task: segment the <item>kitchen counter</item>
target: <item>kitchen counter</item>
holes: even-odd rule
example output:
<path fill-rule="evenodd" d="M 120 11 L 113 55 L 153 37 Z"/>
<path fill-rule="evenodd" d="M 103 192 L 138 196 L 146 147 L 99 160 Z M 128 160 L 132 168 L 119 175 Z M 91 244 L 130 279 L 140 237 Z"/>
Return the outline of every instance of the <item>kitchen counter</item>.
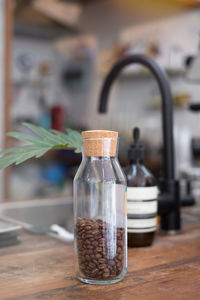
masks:
<path fill-rule="evenodd" d="M 94 300 L 128 299 L 132 300 L 137 299 L 141 300 L 158 299 L 200 299 L 200 217 L 192 213 L 187 216 L 187 223 L 183 227 L 183 234 L 172 236 L 157 236 L 154 245 L 151 247 L 128 250 L 128 272 L 124 280 L 116 284 L 104 286 L 97 286 L 84 284 L 75 279 L 74 266 L 73 247 L 55 239 L 45 236 L 39 236 L 22 234 L 18 245 L 2 248 L 0 250 L 0 300 L 19 300 L 48 299 L 52 300 L 81 299 Z M 193 210 L 195 213 L 195 206 Z"/>

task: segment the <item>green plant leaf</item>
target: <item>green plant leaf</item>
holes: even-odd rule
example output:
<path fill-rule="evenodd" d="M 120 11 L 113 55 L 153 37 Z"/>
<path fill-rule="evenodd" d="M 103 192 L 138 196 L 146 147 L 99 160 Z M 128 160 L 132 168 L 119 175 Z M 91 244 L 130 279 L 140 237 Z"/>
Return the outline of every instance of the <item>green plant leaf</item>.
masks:
<path fill-rule="evenodd" d="M 0 158 L 0 169 L 3 169 L 12 164 L 16 162 L 16 160 L 19 155 L 9 154 L 11 155 L 8 155 L 4 157 Z"/>
<path fill-rule="evenodd" d="M 66 145 L 66 134 L 63 133 L 56 130 L 51 130 L 51 134 L 52 132 L 55 136 L 56 134 L 56 136 L 59 140 L 60 144 L 64 145 L 65 143 Z"/>
<path fill-rule="evenodd" d="M 27 146 L 14 147 L 6 149 L 1 151 L 0 154 L 16 153 L 20 153 L 19 154 L 22 152 L 28 152 L 32 150 L 37 150 L 38 148 L 38 146 L 26 145 Z"/>
<path fill-rule="evenodd" d="M 1 158 L 0 156 L 0 170 L 12 164 L 19 164 L 33 157 L 38 158 L 45 154 L 48 151 L 52 149 L 73 149 L 77 153 L 81 152 L 82 144 L 82 140 L 81 135 L 77 130 L 67 129 L 67 133 L 60 132 L 55 130 L 51 130 L 49 131 L 41 127 L 28 123 L 23 124 L 33 133 L 30 135 L 19 132 L 10 132 L 6 135 L 15 138 L 27 144 L 25 145 L 11 148 L 0 151 Z M 34 132 L 35 136 L 32 136 Z"/>
<path fill-rule="evenodd" d="M 75 147 L 75 151 L 76 153 L 81 152 L 82 148 L 82 137 L 80 133 L 78 131 L 70 129 L 69 127 L 67 130 L 68 136 L 67 134 L 68 138 L 69 142 L 70 140 L 70 145 L 73 147 Z"/>
<path fill-rule="evenodd" d="M 45 144 L 44 142 L 37 137 L 31 136 L 28 135 L 23 133 L 17 132 L 8 132 L 6 135 L 10 137 L 12 137 L 19 140 L 26 142 L 34 143 Z"/>
<path fill-rule="evenodd" d="M 42 137 L 43 142 L 53 145 L 58 144 L 58 142 L 54 136 L 56 135 L 52 135 L 50 132 L 43 128 L 32 124 L 27 123 L 23 123 L 23 124 L 35 133 L 41 137 Z"/>

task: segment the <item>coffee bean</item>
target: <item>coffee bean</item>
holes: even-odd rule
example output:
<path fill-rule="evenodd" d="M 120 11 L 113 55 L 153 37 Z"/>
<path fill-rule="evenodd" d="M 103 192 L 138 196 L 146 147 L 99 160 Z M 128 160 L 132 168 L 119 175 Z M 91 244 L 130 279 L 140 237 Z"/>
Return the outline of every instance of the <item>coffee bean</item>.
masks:
<path fill-rule="evenodd" d="M 123 257 L 121 254 L 118 254 L 117 257 L 118 261 L 121 261 Z"/>
<path fill-rule="evenodd" d="M 106 261 L 106 259 L 105 258 L 101 258 L 97 261 L 100 263 L 105 263 Z"/>
<path fill-rule="evenodd" d="M 110 272 L 109 268 L 105 268 L 104 271 L 104 273 L 109 273 Z"/>
<path fill-rule="evenodd" d="M 116 272 L 112 271 L 111 274 L 112 276 L 116 276 Z"/>
<path fill-rule="evenodd" d="M 124 244 L 122 240 L 120 240 L 119 242 L 118 240 L 118 245 L 122 247 L 123 247 L 123 243 Z"/>
<path fill-rule="evenodd" d="M 108 263 L 110 266 L 115 266 L 115 262 L 113 260 L 109 260 Z"/>
<path fill-rule="evenodd" d="M 92 260 L 93 262 L 94 263 L 97 265 L 98 265 L 98 261 L 95 259 Z"/>
<path fill-rule="evenodd" d="M 96 250 L 97 252 L 102 253 L 102 248 L 101 247 L 97 247 Z"/>
<path fill-rule="evenodd" d="M 87 234 L 86 232 L 85 237 L 87 239 L 89 239 L 93 237 L 93 235 L 91 234 Z"/>
<path fill-rule="evenodd" d="M 76 227 L 76 232 L 78 256 L 79 266 L 83 276 L 87 278 L 91 278 L 95 280 L 106 280 L 117 278 L 121 273 L 123 269 L 124 257 L 124 246 L 125 248 L 124 240 L 125 232 L 123 228 L 117 228 L 112 226 L 108 223 L 99 219 L 97 220 L 88 219 L 78 217 Z"/>
<path fill-rule="evenodd" d="M 85 226 L 85 230 L 88 230 L 86 231 L 91 230 L 91 226 L 90 225 L 86 225 L 88 226 Z"/>
<path fill-rule="evenodd" d="M 102 238 L 102 236 L 103 235 L 99 234 L 94 237 L 98 240 Z"/>
<path fill-rule="evenodd" d="M 121 253 L 123 249 L 120 247 L 117 248 L 118 253 Z"/>
<path fill-rule="evenodd" d="M 101 219 L 97 219 L 96 222 L 100 224 L 104 223 L 103 222 Z"/>
<path fill-rule="evenodd" d="M 92 234 L 95 235 L 99 234 L 99 230 L 97 229 L 96 229 L 92 231 Z"/>
<path fill-rule="evenodd" d="M 95 222 L 96 223 L 94 223 L 90 226 L 92 226 L 92 229 L 98 229 L 99 228 L 99 224 Z"/>
<path fill-rule="evenodd" d="M 90 261 L 90 259 L 89 255 L 86 255 L 85 258 L 87 261 Z"/>
<path fill-rule="evenodd" d="M 96 267 L 94 263 L 90 262 L 89 265 L 90 268 L 94 269 Z"/>
<path fill-rule="evenodd" d="M 110 274 L 108 273 L 103 273 L 103 278 L 108 278 Z"/>
<path fill-rule="evenodd" d="M 106 268 L 106 264 L 100 264 L 99 267 L 100 270 L 102 270 Z"/>
<path fill-rule="evenodd" d="M 96 241 L 95 241 L 92 243 L 93 247 L 97 247 L 98 246 L 98 242 Z"/>

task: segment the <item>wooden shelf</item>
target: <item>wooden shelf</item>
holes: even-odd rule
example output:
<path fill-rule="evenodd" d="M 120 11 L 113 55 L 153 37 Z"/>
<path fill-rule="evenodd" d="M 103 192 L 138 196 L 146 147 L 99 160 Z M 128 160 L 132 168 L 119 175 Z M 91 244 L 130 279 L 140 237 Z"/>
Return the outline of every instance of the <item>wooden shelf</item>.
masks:
<path fill-rule="evenodd" d="M 132 71 L 124 70 L 126 71 L 122 72 L 120 76 L 123 77 L 131 77 L 137 79 L 142 79 L 149 78 L 153 75 L 150 72 L 145 70 L 136 72 Z M 184 76 L 185 74 L 185 70 L 183 69 L 165 69 L 165 70 L 169 77 L 170 76 Z"/>
<path fill-rule="evenodd" d="M 140 71 L 135 71 L 128 69 L 121 72 L 123 73 L 120 74 L 120 78 L 128 78 L 130 77 L 134 79 L 147 79 L 151 77 L 152 75 L 150 71 L 148 70 L 143 69 Z M 173 77 L 173 76 L 176 77 L 181 76 L 179 77 L 185 76 L 186 71 L 185 70 L 184 68 L 175 69 L 171 68 L 164 68 L 168 76 Z M 101 76 L 104 77 L 108 74 L 105 72 L 100 72 Z"/>

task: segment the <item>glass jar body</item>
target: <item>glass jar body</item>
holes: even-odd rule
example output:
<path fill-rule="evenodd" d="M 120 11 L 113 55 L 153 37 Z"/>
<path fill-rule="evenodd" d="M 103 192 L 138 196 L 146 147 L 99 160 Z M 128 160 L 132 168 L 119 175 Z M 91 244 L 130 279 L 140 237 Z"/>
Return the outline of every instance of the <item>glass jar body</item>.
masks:
<path fill-rule="evenodd" d="M 127 262 L 127 232 L 126 201 L 125 197 L 126 189 L 126 179 L 116 157 L 84 157 L 81 164 L 74 179 L 74 214 L 76 265 L 76 272 L 79 279 L 84 282 L 94 284 L 107 284 L 116 282 L 122 279 L 126 272 Z"/>

